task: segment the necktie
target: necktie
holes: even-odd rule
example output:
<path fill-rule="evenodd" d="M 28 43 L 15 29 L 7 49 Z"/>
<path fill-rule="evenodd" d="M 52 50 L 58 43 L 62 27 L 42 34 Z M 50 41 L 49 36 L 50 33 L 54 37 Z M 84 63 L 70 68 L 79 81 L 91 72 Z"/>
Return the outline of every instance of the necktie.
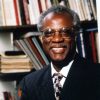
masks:
<path fill-rule="evenodd" d="M 61 86 L 60 82 L 63 76 L 64 75 L 62 75 L 59 73 L 55 73 L 53 76 L 54 80 L 54 84 L 55 96 L 56 100 L 59 100 L 61 90 L 62 86 Z"/>

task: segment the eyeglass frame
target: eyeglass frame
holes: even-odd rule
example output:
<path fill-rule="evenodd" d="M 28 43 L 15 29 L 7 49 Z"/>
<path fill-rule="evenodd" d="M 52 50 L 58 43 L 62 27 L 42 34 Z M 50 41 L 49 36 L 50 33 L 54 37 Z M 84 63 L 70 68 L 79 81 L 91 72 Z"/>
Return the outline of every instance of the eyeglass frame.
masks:
<path fill-rule="evenodd" d="M 60 33 L 62 37 L 71 38 L 76 36 L 76 35 L 79 31 L 75 28 L 73 27 L 75 26 L 70 26 L 72 27 L 64 27 L 54 30 L 56 29 L 49 28 L 49 27 L 42 30 L 41 31 L 43 36 L 49 38 L 49 37 L 53 37 L 54 36 L 56 32 Z M 48 32 L 52 32 L 53 33 L 48 33 Z M 64 31 L 68 31 L 66 33 Z M 67 29 L 68 30 L 66 30 L 66 29 Z M 63 33 L 63 34 L 62 35 L 62 33 Z M 65 37 L 65 35 L 66 35 L 66 36 Z"/>

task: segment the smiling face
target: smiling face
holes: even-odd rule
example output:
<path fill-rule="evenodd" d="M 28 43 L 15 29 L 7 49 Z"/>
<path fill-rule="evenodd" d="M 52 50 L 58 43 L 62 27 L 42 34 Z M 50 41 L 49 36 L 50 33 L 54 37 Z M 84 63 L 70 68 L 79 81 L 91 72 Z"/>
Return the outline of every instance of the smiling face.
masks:
<path fill-rule="evenodd" d="M 73 24 L 72 21 L 73 21 L 71 16 L 67 13 L 54 13 L 52 12 L 50 13 L 44 18 L 43 23 L 43 29 L 42 29 L 44 33 L 44 34 L 42 38 L 42 44 L 45 51 L 48 56 L 49 54 L 49 58 L 50 57 L 52 61 L 62 61 L 67 58 L 68 60 L 70 56 L 74 56 L 70 53 L 73 52 L 73 48 L 75 47 L 75 37 L 73 32 L 73 35 L 70 34 L 72 34 L 72 30 L 71 32 Z"/>

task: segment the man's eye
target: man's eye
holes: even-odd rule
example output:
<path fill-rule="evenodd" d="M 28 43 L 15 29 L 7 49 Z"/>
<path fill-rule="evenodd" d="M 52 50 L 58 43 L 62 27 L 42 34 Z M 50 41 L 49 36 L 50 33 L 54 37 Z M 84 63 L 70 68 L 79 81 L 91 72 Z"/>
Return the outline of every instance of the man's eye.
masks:
<path fill-rule="evenodd" d="M 49 35 L 53 33 L 50 31 L 45 31 L 44 33 L 45 35 Z"/>
<path fill-rule="evenodd" d="M 47 36 L 51 36 L 53 33 L 53 31 L 51 30 L 46 30 L 45 32 L 44 30 L 44 35 Z"/>
<path fill-rule="evenodd" d="M 62 33 L 67 36 L 71 36 L 72 32 L 70 29 L 64 29 L 63 28 Z"/>

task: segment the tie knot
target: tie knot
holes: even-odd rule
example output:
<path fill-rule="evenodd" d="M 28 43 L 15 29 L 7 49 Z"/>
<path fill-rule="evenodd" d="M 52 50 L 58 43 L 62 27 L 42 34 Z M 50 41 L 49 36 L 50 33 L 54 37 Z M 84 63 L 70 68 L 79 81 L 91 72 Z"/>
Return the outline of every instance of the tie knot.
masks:
<path fill-rule="evenodd" d="M 54 73 L 53 76 L 54 78 L 59 80 L 60 81 L 63 77 L 63 75 L 59 73 Z"/>

